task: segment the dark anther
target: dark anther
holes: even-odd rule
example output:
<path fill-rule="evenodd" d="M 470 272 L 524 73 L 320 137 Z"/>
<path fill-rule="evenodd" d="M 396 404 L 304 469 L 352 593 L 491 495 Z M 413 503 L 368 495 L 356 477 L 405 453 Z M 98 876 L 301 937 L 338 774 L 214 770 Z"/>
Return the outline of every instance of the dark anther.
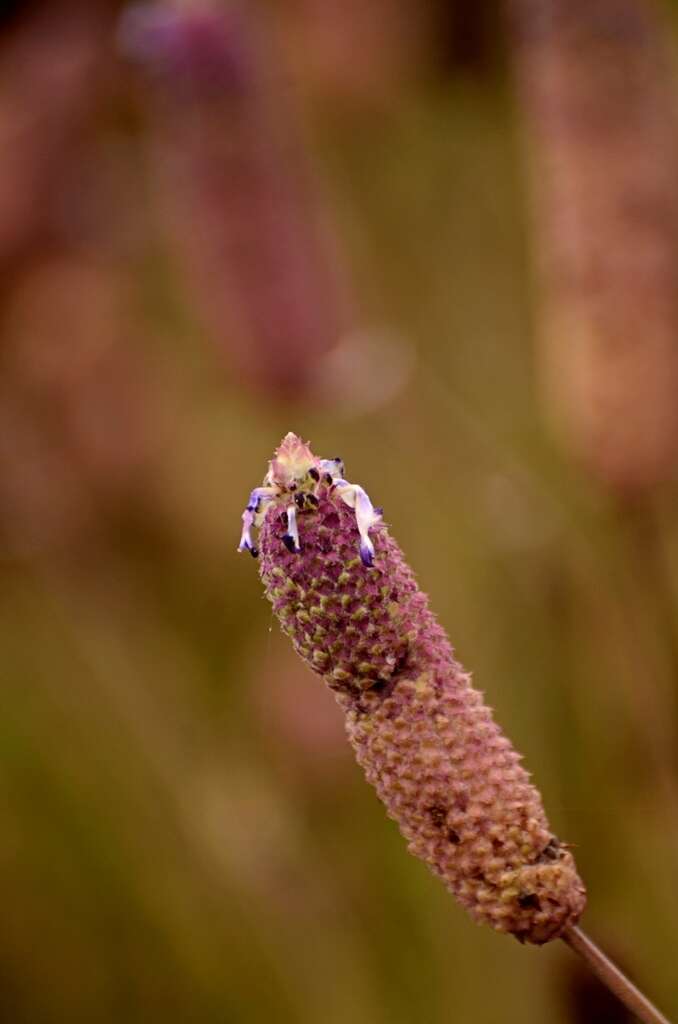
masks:
<path fill-rule="evenodd" d="M 409 645 L 400 653 L 394 666 L 393 665 L 392 674 L 393 678 L 396 678 L 402 674 L 408 665 L 410 654 Z"/>
<path fill-rule="evenodd" d="M 544 863 L 558 860 L 560 856 L 560 843 L 556 837 L 551 837 L 548 843 L 542 851 L 537 859 L 537 863 Z"/>
<path fill-rule="evenodd" d="M 538 896 L 533 893 L 525 894 L 518 896 L 518 903 L 522 909 L 540 909 L 540 902 Z"/>
<path fill-rule="evenodd" d="M 329 485 L 333 484 L 333 479 L 330 473 L 328 472 L 329 473 L 325 473 L 325 478 L 324 476 L 325 482 Z"/>
<path fill-rule="evenodd" d="M 460 841 L 460 837 L 457 831 L 453 829 L 449 829 L 447 833 L 447 838 L 450 843 L 454 845 L 458 845 Z"/>
<path fill-rule="evenodd" d="M 432 824 L 437 828 L 441 828 L 445 823 L 447 814 L 447 810 L 443 805 L 435 804 L 427 808 Z"/>
<path fill-rule="evenodd" d="M 259 553 L 258 549 L 256 546 L 252 546 L 249 550 L 253 558 L 257 558 Z"/>
<path fill-rule="evenodd" d="M 296 493 L 295 496 L 295 502 L 297 506 L 300 510 L 303 509 L 305 501 L 303 493 Z"/>
<path fill-rule="evenodd" d="M 320 477 L 319 471 L 314 467 L 312 467 L 309 471 L 309 476 L 317 482 L 319 481 Z"/>
<path fill-rule="evenodd" d="M 341 464 L 343 460 L 342 461 L 341 457 L 335 457 L 333 461 L 336 463 Z"/>
<path fill-rule="evenodd" d="M 288 489 L 291 491 L 295 491 L 297 487 L 297 485 L 296 481 L 291 481 L 288 485 Z"/>
<path fill-rule="evenodd" d="M 308 493 L 306 497 L 307 502 L 317 507 L 319 504 L 319 499 L 313 494 Z"/>
<path fill-rule="evenodd" d="M 296 553 L 294 538 L 290 534 L 286 534 L 281 538 L 284 544 L 290 553 Z"/>
<path fill-rule="evenodd" d="M 386 679 L 380 678 L 375 681 L 375 682 L 371 688 L 371 692 L 376 693 L 385 698 L 390 696 L 395 688 L 397 680 L 393 678 Z"/>

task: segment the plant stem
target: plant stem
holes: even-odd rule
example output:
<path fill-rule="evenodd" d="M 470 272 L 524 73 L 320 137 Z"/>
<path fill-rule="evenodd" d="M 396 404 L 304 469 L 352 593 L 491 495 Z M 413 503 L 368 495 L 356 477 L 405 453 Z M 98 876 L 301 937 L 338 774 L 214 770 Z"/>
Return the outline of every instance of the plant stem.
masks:
<path fill-rule="evenodd" d="M 644 1024 L 671 1024 L 668 1020 L 579 927 L 574 926 L 565 930 L 561 938 L 586 961 L 596 975 L 621 1002 Z"/>

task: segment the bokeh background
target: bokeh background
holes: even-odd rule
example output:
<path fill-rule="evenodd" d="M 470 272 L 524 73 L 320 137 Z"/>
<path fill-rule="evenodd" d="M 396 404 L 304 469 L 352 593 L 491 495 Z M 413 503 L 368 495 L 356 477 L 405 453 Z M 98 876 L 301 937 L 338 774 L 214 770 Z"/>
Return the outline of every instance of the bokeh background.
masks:
<path fill-rule="evenodd" d="M 674 10 L 642 0 L 515 0 L 506 4 L 465 0 L 271 0 L 134 7 L 98 0 L 4 3 L 0 20 L 0 666 L 0 1020 L 17 1024 L 72 1022 L 311 1022 L 363 1024 L 626 1021 L 560 942 L 537 950 L 474 926 L 406 847 L 354 764 L 334 701 L 278 634 L 250 557 L 236 555 L 241 510 L 284 432 L 297 431 L 323 456 L 343 455 L 348 473 L 380 504 L 467 667 L 533 771 L 557 834 L 572 843 L 590 894 L 584 925 L 667 1011 L 678 1015 L 678 717 L 678 310 L 678 133 L 675 128 Z"/>

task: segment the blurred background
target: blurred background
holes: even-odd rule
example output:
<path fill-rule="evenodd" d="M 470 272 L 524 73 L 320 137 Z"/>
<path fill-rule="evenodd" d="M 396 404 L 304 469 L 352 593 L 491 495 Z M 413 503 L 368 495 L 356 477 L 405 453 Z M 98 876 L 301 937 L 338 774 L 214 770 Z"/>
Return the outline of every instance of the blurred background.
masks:
<path fill-rule="evenodd" d="M 124 5 L 105 0 L 16 1 L 0 13 L 0 646 L 2 693 L 0 720 L 0 1020 L 16 1024 L 70 1022 L 312 1022 L 365 1024 L 628 1021 L 560 943 L 533 949 L 474 925 L 402 841 L 355 765 L 332 697 L 279 636 L 250 557 L 236 555 L 242 509 L 284 432 L 297 431 L 323 456 L 339 456 L 384 512 L 464 662 L 533 772 L 556 833 L 572 844 L 590 895 L 584 925 L 669 1014 L 678 1014 L 678 746 L 678 159 L 674 10 L 642 0 L 275 0 Z"/>

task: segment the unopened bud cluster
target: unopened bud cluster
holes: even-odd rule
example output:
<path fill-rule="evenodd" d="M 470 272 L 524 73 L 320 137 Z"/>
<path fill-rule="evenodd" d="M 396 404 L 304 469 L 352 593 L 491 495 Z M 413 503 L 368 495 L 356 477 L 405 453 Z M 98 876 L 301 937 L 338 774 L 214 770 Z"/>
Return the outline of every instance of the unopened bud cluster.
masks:
<path fill-rule="evenodd" d="M 327 470 L 332 461 L 316 459 L 296 437 L 287 435 L 266 479 L 265 509 L 250 513 L 258 516 L 261 577 L 276 614 L 299 654 L 331 687 L 346 716 L 348 734 L 362 768 L 409 843 L 410 851 L 425 861 L 476 919 L 533 944 L 548 942 L 577 921 L 585 906 L 585 891 L 570 853 L 551 832 L 539 795 L 515 751 L 457 661 L 446 634 L 436 620 L 403 555 L 363 490 Z M 372 510 L 368 528 L 357 513 L 362 494 Z M 295 544 L 289 541 L 289 512 L 295 508 Z M 365 534 L 374 553 L 365 555 Z"/>

